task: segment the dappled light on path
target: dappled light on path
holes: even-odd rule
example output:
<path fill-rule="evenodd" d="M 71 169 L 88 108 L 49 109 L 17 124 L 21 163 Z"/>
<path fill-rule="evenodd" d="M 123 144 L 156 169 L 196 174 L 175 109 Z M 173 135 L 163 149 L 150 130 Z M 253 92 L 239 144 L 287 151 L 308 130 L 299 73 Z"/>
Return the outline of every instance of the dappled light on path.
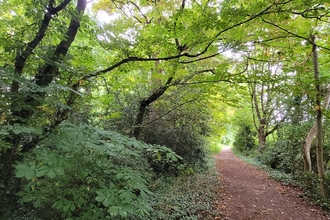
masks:
<path fill-rule="evenodd" d="M 223 219 L 241 220 L 250 219 L 262 220 L 264 219 L 297 220 L 319 220 L 328 219 L 319 207 L 312 206 L 304 202 L 299 196 L 301 192 L 299 189 L 282 185 L 276 181 L 268 178 L 267 173 L 241 160 L 235 156 L 229 148 L 228 149 L 224 149 L 216 156 L 217 162 L 217 168 L 221 176 L 221 184 L 224 186 L 222 198 L 219 203 L 221 211 L 223 215 Z"/>

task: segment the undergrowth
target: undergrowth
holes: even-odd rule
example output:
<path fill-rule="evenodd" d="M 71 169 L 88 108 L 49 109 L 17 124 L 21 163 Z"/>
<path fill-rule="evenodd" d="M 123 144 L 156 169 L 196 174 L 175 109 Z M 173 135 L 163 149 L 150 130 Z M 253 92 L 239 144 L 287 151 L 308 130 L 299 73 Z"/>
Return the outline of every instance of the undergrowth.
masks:
<path fill-rule="evenodd" d="M 180 219 L 192 220 L 203 219 L 203 220 L 212 219 L 217 215 L 216 211 L 213 206 L 217 198 L 217 193 L 220 187 L 219 180 L 219 175 L 213 166 L 204 172 L 203 172 L 182 176 L 176 178 L 172 177 L 161 177 L 154 182 L 151 189 L 154 194 L 149 204 L 154 208 L 154 212 L 149 215 L 148 218 L 132 218 L 135 219 L 148 219 L 156 220 L 165 219 L 169 220 Z"/>
<path fill-rule="evenodd" d="M 146 144 L 111 131 L 107 131 L 86 125 L 77 126 L 72 124 L 67 124 L 54 135 L 49 135 L 47 139 L 41 142 L 39 146 L 24 156 L 20 163 L 15 165 L 16 178 L 20 180 L 21 186 L 17 194 L 11 189 L 4 189 L 0 181 L 0 188 L 3 194 L 7 194 L 5 208 L 0 219 L 65 219 L 69 220 L 109 219 L 113 220 L 132 219 L 208 219 L 213 213 L 212 206 L 215 200 L 219 182 L 218 176 L 214 164 L 205 157 L 205 163 L 190 167 L 186 166 L 181 162 L 182 158 L 166 147 Z M 154 163 L 163 168 L 161 175 L 157 174 L 153 167 Z M 15 198 L 18 203 L 13 200 L 9 200 L 9 195 Z"/>

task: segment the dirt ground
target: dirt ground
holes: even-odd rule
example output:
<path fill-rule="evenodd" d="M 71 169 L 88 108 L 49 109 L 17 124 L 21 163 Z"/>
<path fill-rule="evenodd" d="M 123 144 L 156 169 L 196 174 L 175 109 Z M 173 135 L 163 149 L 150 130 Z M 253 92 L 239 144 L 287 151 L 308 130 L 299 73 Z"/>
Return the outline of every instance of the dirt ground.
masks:
<path fill-rule="evenodd" d="M 220 209 L 222 216 L 216 219 L 235 220 L 308 220 L 317 220 L 330 219 L 329 214 L 324 213 L 321 208 L 309 205 L 303 199 L 299 197 L 302 193 L 298 188 L 285 186 L 267 176 L 267 173 L 241 160 L 234 155 L 230 149 L 226 149 L 216 156 L 217 162 L 217 168 L 221 176 L 221 184 L 224 186 L 218 209 Z"/>

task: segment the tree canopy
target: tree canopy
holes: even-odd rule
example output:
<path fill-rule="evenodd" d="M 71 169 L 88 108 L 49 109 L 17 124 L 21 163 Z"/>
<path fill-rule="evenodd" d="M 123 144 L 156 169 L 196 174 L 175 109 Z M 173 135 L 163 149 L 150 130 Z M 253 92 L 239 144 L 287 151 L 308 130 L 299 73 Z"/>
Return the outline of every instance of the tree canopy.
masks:
<path fill-rule="evenodd" d="M 235 126 L 239 130 L 235 143 L 241 145 L 245 142 L 242 134 L 248 130 L 248 146 L 237 148 L 252 150 L 259 141 L 259 155 L 265 155 L 281 141 L 293 140 L 286 130 L 295 129 L 301 132 L 295 136 L 294 143 L 281 146 L 300 153 L 301 159 L 308 156 L 310 146 L 305 147 L 306 153 L 302 154 L 300 149 L 310 129 L 317 120 L 319 141 L 325 139 L 328 131 L 320 126 L 325 123 L 328 116 L 326 100 L 329 81 L 328 66 L 330 47 L 328 28 L 330 2 L 326 0 L 282 0 L 268 1 L 222 0 L 195 1 L 131 0 L 124 1 L 110 0 L 87 1 L 83 0 L 30 0 L 24 1 L 2 0 L 0 20 L 0 97 L 0 155 L 1 197 L 7 196 L 0 207 L 18 201 L 28 204 L 36 209 L 45 207 L 51 215 L 63 218 L 105 218 L 111 216 L 125 217 L 150 215 L 152 208 L 149 196 L 153 193 L 148 184 L 161 175 L 170 174 L 175 176 L 195 172 L 207 164 L 207 147 L 214 142 L 230 143 L 227 139 Z M 329 161 L 323 157 L 328 141 L 317 143 L 319 178 L 324 182 L 326 177 L 320 165 Z M 52 197 L 48 188 L 60 194 L 56 197 Z M 324 197 L 328 197 L 325 186 L 321 189 Z M 86 201 L 91 201 L 92 206 L 86 206 Z"/>

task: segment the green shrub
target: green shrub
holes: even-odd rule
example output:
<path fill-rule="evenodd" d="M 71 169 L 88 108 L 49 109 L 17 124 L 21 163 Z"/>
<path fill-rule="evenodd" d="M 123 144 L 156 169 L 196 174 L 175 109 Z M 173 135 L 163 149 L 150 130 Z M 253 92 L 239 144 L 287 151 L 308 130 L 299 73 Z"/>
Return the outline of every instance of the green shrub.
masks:
<path fill-rule="evenodd" d="M 153 126 L 154 129 L 149 129 L 145 132 L 148 134 L 144 136 L 143 140 L 148 143 L 152 144 L 156 144 L 166 146 L 171 149 L 175 152 L 182 157 L 185 163 L 192 167 L 201 165 L 205 164 L 206 154 L 205 147 L 205 143 L 202 137 L 193 131 L 188 128 L 184 128 L 180 127 L 179 128 L 163 127 L 159 127 Z"/>
<path fill-rule="evenodd" d="M 70 219 L 124 219 L 128 216 L 149 216 L 153 209 L 149 204 L 150 196 L 154 194 L 149 190 L 149 182 L 152 176 L 152 171 L 144 154 L 148 152 L 156 160 L 163 160 L 156 155 L 162 155 L 168 162 L 180 160 L 174 152 L 167 148 L 159 146 L 151 146 L 123 136 L 115 132 L 106 131 L 85 125 L 77 126 L 70 124 L 60 126 L 58 133 L 50 135 L 46 140 L 41 142 L 38 147 L 34 149 L 32 153 L 27 154 L 22 162 L 16 166 L 16 176 L 22 179 L 22 190 L 18 193 L 21 203 L 25 203 L 35 210 L 36 218 L 47 219 Z"/>
<path fill-rule="evenodd" d="M 256 132 L 254 132 L 250 126 L 245 124 L 240 124 L 239 127 L 238 131 L 235 136 L 233 146 L 234 146 L 234 150 L 238 151 L 244 154 L 244 155 L 248 155 L 252 150 L 256 148 L 255 138 Z"/>
<path fill-rule="evenodd" d="M 278 138 L 274 143 L 269 143 L 267 146 L 259 156 L 260 161 L 265 164 L 275 169 L 280 170 L 286 173 L 296 174 L 300 174 L 303 170 L 303 162 L 301 150 L 302 144 L 307 133 L 310 127 L 310 122 L 305 124 L 296 126 L 292 126 L 288 125 L 278 130 L 277 134 Z"/>

